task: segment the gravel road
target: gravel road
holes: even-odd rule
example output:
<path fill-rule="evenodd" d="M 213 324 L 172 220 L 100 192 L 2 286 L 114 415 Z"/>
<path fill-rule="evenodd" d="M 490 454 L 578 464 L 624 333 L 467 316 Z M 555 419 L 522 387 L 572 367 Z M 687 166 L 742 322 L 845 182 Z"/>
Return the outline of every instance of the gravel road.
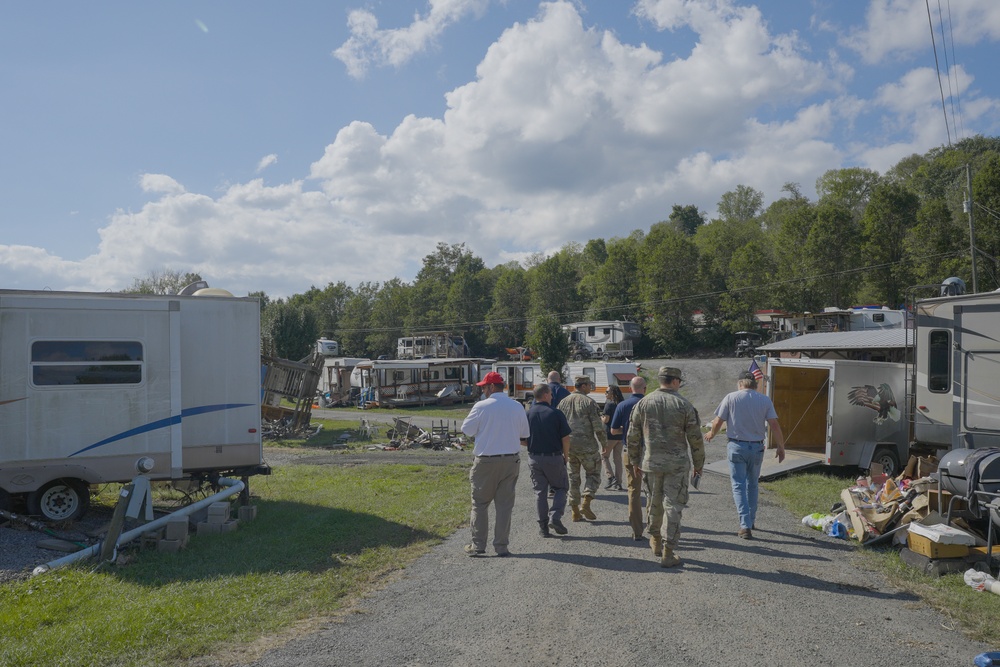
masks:
<path fill-rule="evenodd" d="M 763 498 L 754 541 L 738 540 L 736 517 L 726 477 L 708 476 L 692 494 L 678 552 L 684 562 L 680 568 L 661 570 L 645 542 L 633 542 L 626 522 L 625 493 L 602 490 L 594 504 L 597 522 L 569 523 L 569 536 L 544 539 L 537 535 L 526 463 L 523 456 L 511 540 L 512 558 L 469 558 L 461 551 L 469 532 L 464 528 L 410 566 L 383 589 L 361 602 L 356 612 L 261 656 L 254 667 L 425 665 L 811 665 L 924 666 L 965 665 L 990 647 L 966 640 L 946 619 L 910 595 L 891 588 L 880 576 L 856 568 L 851 547 L 801 526 L 798 519 Z M 713 458 L 721 456 L 722 444 L 711 444 Z"/>

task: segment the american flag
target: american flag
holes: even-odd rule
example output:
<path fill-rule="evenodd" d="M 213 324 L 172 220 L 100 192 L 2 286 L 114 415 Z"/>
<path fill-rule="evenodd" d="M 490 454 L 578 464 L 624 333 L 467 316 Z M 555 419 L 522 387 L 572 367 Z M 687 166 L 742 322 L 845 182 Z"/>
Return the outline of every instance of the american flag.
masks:
<path fill-rule="evenodd" d="M 763 372 L 757 364 L 755 360 L 752 360 L 750 366 L 748 370 L 754 377 L 757 381 L 761 381 L 763 378 Z"/>

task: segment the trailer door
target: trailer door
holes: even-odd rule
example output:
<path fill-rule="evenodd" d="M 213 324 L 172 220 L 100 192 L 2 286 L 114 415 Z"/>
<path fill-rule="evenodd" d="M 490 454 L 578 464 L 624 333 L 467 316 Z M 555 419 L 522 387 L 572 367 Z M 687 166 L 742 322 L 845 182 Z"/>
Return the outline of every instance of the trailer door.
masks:
<path fill-rule="evenodd" d="M 954 362 L 953 447 L 981 448 L 1000 445 L 1000 341 L 997 337 L 997 304 L 977 304 L 973 305 L 955 306 L 954 329 Z"/>

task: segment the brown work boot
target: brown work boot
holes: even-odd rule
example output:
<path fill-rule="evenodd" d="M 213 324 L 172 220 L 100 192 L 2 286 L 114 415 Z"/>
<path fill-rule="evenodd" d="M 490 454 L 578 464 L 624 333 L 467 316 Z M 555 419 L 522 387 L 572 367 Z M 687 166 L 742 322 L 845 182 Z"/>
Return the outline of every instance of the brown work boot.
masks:
<path fill-rule="evenodd" d="M 592 520 L 596 520 L 597 518 L 596 514 L 592 511 L 590 505 L 593 498 L 588 496 L 583 498 L 583 504 L 581 510 L 582 515 L 587 519 Z"/>
<path fill-rule="evenodd" d="M 662 540 L 661 536 L 657 535 L 652 535 L 649 541 L 650 547 L 656 557 L 662 557 L 663 553 Z"/>
<path fill-rule="evenodd" d="M 672 549 L 668 548 L 663 548 L 660 564 L 661 568 L 668 568 L 677 566 L 681 564 L 681 559 L 673 553 Z"/>
<path fill-rule="evenodd" d="M 575 504 L 571 505 L 572 517 L 572 521 L 577 522 L 583 521 L 583 517 L 581 513 L 580 506 Z"/>

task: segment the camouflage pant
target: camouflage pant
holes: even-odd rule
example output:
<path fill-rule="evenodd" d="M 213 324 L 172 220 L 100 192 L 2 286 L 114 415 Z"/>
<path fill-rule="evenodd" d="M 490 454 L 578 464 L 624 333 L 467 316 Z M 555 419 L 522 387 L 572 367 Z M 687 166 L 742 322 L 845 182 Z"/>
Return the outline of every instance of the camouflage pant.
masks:
<path fill-rule="evenodd" d="M 685 468 L 675 472 L 647 472 L 644 476 L 648 483 L 650 494 L 648 503 L 649 517 L 649 535 L 661 535 L 664 547 L 672 550 L 676 549 L 679 540 L 682 512 L 689 499 L 688 483 L 689 471 Z"/>
<path fill-rule="evenodd" d="M 571 505 L 579 505 L 581 501 L 580 487 L 581 483 L 581 467 L 585 473 L 586 479 L 584 486 L 583 496 L 593 498 L 599 488 L 602 462 L 599 450 L 587 452 L 575 451 L 571 449 L 568 459 L 569 477 L 570 481 L 569 500 Z"/>

